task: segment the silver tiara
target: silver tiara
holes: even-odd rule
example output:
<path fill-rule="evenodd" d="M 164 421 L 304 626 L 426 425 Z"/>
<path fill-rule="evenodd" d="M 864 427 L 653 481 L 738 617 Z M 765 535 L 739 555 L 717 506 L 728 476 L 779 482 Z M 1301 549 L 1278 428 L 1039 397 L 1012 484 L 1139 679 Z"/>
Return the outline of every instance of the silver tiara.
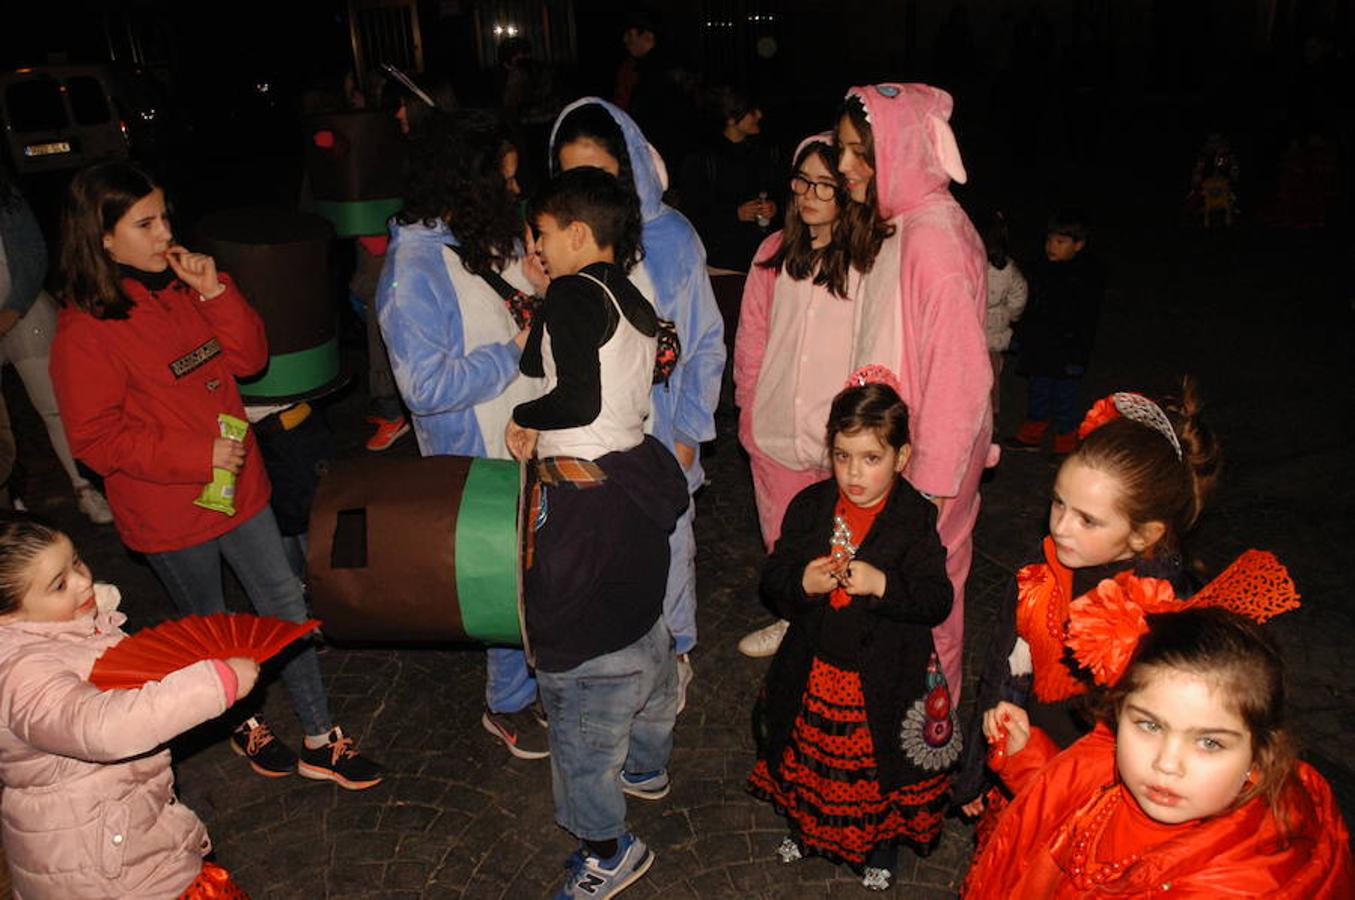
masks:
<path fill-rule="evenodd" d="M 1176 432 L 1164 411 L 1154 402 L 1141 394 L 1130 392 L 1117 392 L 1112 395 L 1116 410 L 1125 418 L 1147 426 L 1161 433 L 1171 444 L 1179 460 L 1183 458 L 1182 449 Z"/>

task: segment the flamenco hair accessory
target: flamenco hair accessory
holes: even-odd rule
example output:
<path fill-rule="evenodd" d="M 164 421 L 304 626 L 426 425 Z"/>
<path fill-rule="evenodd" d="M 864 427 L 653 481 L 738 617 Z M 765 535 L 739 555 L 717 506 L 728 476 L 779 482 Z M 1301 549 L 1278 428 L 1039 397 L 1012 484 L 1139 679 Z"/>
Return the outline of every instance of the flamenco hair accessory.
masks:
<path fill-rule="evenodd" d="M 1190 609 L 1219 608 L 1262 622 L 1300 606 L 1300 596 L 1286 568 L 1271 552 L 1251 549 L 1245 552 L 1199 592 L 1186 601 L 1178 599 L 1169 582 L 1160 579 L 1135 577 L 1130 571 L 1102 581 L 1091 591 L 1070 603 L 1067 645 L 1077 660 L 1102 685 L 1114 685 L 1125 672 L 1141 638 L 1148 631 L 1147 616 L 1151 614 L 1183 612 Z"/>
<path fill-rule="evenodd" d="M 313 619 L 298 623 L 275 618 L 242 614 L 216 613 L 207 615 L 192 615 L 139 631 L 111 647 L 96 660 L 89 677 L 90 683 L 101 690 L 138 688 L 150 681 L 161 680 L 171 673 L 201 660 L 250 657 L 260 664 L 279 653 L 295 640 L 318 628 L 321 623 Z"/>
<path fill-rule="evenodd" d="M 1085 439 L 1088 434 L 1115 418 L 1125 418 L 1151 428 L 1164 436 L 1171 444 L 1178 460 L 1184 458 L 1180 442 L 1168 418 L 1160 406 L 1142 394 L 1131 392 L 1117 392 L 1097 401 L 1084 418 L 1078 429 L 1078 439 Z"/>
<path fill-rule="evenodd" d="M 873 383 L 883 384 L 901 395 L 901 385 L 896 375 L 885 366 L 877 364 L 869 364 L 858 369 L 850 375 L 844 385 L 844 389 L 860 387 Z"/>

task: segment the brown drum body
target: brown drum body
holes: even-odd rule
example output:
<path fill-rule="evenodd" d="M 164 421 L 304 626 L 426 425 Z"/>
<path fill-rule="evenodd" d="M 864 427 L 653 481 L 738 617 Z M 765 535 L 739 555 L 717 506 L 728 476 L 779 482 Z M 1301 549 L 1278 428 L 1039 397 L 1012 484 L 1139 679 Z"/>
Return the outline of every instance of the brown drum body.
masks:
<path fill-rule="evenodd" d="M 416 642 L 476 641 L 499 644 L 522 644 L 521 563 L 521 468 L 517 462 L 436 455 L 418 459 L 378 459 L 369 457 L 335 462 L 318 487 L 309 523 L 308 584 L 314 615 L 323 620 L 325 633 L 338 640 Z"/>

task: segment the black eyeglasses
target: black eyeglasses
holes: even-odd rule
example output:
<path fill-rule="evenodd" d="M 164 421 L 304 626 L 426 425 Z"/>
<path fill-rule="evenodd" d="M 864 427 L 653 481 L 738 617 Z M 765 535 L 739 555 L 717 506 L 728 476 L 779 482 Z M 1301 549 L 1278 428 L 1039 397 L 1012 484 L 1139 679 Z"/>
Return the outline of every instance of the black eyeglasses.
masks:
<path fill-rule="evenodd" d="M 821 201 L 828 201 L 836 199 L 839 193 L 839 188 L 835 183 L 811 181 L 797 174 L 790 179 L 790 187 L 792 192 L 797 195 L 804 195 L 812 189 L 815 196 Z"/>

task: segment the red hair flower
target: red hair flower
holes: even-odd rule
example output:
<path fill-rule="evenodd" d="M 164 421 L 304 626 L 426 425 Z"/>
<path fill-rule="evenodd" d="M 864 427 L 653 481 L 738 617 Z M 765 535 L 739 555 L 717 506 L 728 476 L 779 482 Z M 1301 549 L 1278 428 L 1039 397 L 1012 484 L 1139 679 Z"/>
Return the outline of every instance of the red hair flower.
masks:
<path fill-rule="evenodd" d="M 1078 429 L 1078 436 L 1079 440 L 1085 439 L 1087 435 L 1114 419 L 1122 417 L 1116 405 L 1114 394 L 1102 398 L 1093 405 L 1082 421 Z"/>
<path fill-rule="evenodd" d="M 1170 583 L 1161 579 L 1137 577 L 1125 571 L 1112 579 L 1103 580 L 1089 593 L 1071 602 L 1067 644 L 1080 664 L 1090 671 L 1097 682 L 1104 685 L 1114 684 L 1125 671 L 1142 635 L 1148 632 L 1146 614 L 1166 611 L 1180 604 Z"/>

